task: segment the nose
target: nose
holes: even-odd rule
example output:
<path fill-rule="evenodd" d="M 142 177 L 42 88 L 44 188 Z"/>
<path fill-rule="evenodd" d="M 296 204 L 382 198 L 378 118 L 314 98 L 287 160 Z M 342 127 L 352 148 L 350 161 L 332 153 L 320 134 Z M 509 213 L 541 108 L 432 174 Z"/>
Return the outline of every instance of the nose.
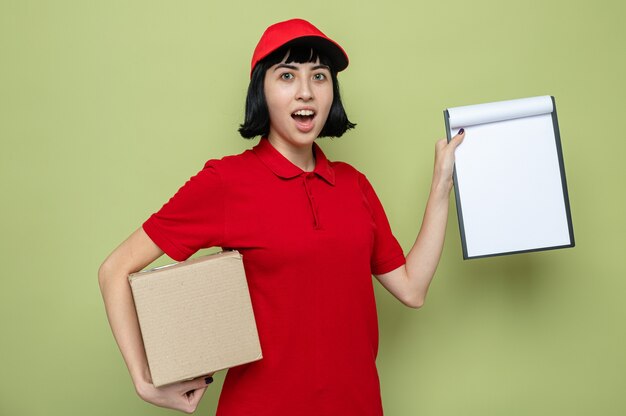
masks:
<path fill-rule="evenodd" d="M 306 77 L 301 77 L 298 84 L 297 95 L 297 99 L 305 101 L 309 101 L 313 99 L 313 91 L 311 87 L 310 80 Z"/>

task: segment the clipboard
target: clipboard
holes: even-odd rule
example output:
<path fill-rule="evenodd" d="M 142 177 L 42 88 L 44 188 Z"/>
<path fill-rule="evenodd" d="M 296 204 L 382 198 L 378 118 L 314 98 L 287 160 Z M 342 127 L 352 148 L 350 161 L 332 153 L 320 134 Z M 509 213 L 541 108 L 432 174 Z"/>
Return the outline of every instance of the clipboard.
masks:
<path fill-rule="evenodd" d="M 450 108 L 443 111 L 448 142 L 462 127 L 466 131 L 463 143 L 457 148 L 455 154 L 454 185 L 456 205 L 464 260 L 470 259 L 556 249 L 574 247 L 575 243 L 555 100 L 553 96 L 541 96 Z"/>

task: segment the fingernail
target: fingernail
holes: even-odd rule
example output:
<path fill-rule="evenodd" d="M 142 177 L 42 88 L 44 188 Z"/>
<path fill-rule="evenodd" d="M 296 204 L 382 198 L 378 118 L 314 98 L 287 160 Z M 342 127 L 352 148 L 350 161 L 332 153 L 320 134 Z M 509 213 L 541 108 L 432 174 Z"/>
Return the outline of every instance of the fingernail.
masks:
<path fill-rule="evenodd" d="M 459 134 L 463 134 L 464 133 L 464 129 L 462 128 L 461 128 L 458 133 Z"/>
<path fill-rule="evenodd" d="M 205 382 L 207 385 L 213 382 L 213 377 L 206 377 L 205 380 Z"/>

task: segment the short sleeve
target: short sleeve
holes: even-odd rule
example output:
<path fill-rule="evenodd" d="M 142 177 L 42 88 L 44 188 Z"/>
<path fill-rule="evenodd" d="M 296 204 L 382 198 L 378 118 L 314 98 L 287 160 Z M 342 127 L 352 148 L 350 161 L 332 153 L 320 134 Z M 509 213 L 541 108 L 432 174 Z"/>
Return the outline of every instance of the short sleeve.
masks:
<path fill-rule="evenodd" d="M 184 261 L 200 249 L 215 246 L 220 246 L 223 240 L 225 225 L 224 186 L 219 173 L 213 161 L 208 161 L 202 170 L 188 180 L 162 208 L 150 216 L 143 224 L 143 229 L 153 241 L 169 256 L 177 261 Z"/>
<path fill-rule="evenodd" d="M 375 275 L 380 275 L 392 271 L 405 264 L 406 260 L 402 248 L 393 234 L 383 207 L 372 186 L 363 174 L 359 174 L 359 181 L 361 189 L 366 199 L 373 217 L 375 225 L 375 239 L 371 259 L 371 272 Z"/>

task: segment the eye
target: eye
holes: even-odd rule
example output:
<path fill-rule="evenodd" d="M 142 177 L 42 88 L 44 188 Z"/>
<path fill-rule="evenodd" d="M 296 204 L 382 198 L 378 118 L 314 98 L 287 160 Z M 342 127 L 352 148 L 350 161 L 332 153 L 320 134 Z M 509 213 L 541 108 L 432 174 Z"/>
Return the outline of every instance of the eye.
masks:
<path fill-rule="evenodd" d="M 286 72 L 288 73 L 285 73 L 281 74 L 281 79 L 286 80 L 290 80 L 294 78 L 293 74 Z"/>
<path fill-rule="evenodd" d="M 313 76 L 313 79 L 318 81 L 322 81 L 326 79 L 326 75 L 322 73 L 318 73 Z"/>

